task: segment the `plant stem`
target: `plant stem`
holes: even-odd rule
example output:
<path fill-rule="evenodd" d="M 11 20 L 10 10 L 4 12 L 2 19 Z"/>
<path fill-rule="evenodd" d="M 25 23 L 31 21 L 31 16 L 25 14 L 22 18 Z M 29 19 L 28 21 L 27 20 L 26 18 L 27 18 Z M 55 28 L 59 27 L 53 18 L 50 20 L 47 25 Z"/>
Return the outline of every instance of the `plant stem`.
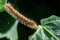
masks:
<path fill-rule="evenodd" d="M 55 36 L 52 32 L 47 29 L 46 27 L 42 26 L 43 30 L 44 29 L 51 35 L 57 40 L 59 40 L 59 38 Z"/>

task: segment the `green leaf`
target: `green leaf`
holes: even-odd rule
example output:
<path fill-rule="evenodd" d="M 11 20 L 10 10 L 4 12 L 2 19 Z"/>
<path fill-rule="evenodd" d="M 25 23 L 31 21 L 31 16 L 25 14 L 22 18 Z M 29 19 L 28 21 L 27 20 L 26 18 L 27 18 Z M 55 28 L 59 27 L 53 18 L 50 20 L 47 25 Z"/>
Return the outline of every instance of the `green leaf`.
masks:
<path fill-rule="evenodd" d="M 41 20 L 41 24 L 43 25 L 51 23 L 58 23 L 60 22 L 60 17 L 53 15 L 49 17 Z M 58 24 L 58 25 L 59 25 L 60 24 Z"/>
<path fill-rule="evenodd" d="M 44 29 L 42 28 L 38 28 L 36 32 L 28 38 L 30 39 L 28 40 L 56 40 L 50 35 L 48 34 L 50 33 L 45 32 L 47 33 L 45 33 Z M 47 35 L 45 34 L 48 33 L 47 34 Z"/>
<path fill-rule="evenodd" d="M 55 34 L 53 35 L 56 35 L 60 40 L 60 17 L 52 15 L 51 17 L 47 18 L 41 20 L 41 24 L 45 27 L 50 31 L 53 33 Z"/>
<path fill-rule="evenodd" d="M 4 11 L 4 7 L 7 2 L 7 0 L 0 0 L 0 12 Z"/>
<path fill-rule="evenodd" d="M 29 40 L 59 40 L 60 38 L 60 17 L 53 15 L 49 17 L 41 20 L 41 27 L 37 29 L 37 30 L 34 34 L 29 37 Z"/>
<path fill-rule="evenodd" d="M 8 14 L 6 12 L 2 12 L 0 15 L 0 38 L 8 37 L 7 38 L 7 39 L 14 40 L 18 40 L 17 27 L 19 21 L 17 20 L 16 20 Z"/>

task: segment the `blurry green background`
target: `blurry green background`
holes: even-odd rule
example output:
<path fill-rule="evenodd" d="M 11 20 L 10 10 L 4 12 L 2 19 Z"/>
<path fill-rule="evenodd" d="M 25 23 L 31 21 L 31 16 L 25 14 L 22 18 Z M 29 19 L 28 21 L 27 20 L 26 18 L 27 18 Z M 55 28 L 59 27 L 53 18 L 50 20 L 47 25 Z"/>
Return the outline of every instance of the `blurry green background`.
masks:
<path fill-rule="evenodd" d="M 60 12 L 60 0 L 8 0 L 8 3 L 12 4 L 17 10 L 27 17 L 34 20 L 34 22 L 35 20 L 37 24 L 40 24 L 40 20 L 43 18 L 50 17 L 48 16 L 55 15 L 60 16 L 59 14 Z M 35 32 L 35 30 L 33 30 L 29 28 L 28 28 L 20 23 L 19 23 L 17 28 L 19 39 L 20 40 L 28 40 L 28 36 L 29 36 Z M 4 40 L 5 40 L 6 40 L 5 37 Z M 3 39 L 0 39 L 1 40 L 3 40 Z"/>

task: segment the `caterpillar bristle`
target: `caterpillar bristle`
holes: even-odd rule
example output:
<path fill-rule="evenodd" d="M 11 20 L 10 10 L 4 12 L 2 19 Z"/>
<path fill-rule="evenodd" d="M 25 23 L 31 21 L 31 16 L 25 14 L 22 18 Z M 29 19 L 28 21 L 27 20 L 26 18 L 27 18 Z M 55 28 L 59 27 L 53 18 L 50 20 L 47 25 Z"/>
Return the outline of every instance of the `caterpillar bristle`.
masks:
<path fill-rule="evenodd" d="M 10 4 L 6 4 L 5 7 L 10 10 L 11 13 L 12 11 L 12 15 L 13 14 L 20 20 L 22 24 L 26 24 L 31 26 L 36 27 L 37 25 L 35 21 L 31 20 L 24 16 L 20 13 Z"/>

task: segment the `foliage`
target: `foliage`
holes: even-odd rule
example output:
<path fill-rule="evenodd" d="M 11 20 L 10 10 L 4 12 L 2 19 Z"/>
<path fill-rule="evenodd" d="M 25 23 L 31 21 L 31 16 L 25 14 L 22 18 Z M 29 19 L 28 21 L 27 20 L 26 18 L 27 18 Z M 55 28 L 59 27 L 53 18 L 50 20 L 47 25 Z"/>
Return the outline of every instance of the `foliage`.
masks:
<path fill-rule="evenodd" d="M 41 20 L 41 27 L 43 28 L 38 28 L 38 29 L 33 35 L 29 37 L 29 40 L 59 40 L 60 38 L 60 31 L 59 33 L 60 29 L 60 17 L 59 17 L 52 15 L 51 17 L 47 18 Z"/>
<path fill-rule="evenodd" d="M 60 31 L 59 33 L 60 29 L 60 17 L 53 15 L 49 17 L 41 20 L 41 25 L 38 26 L 36 32 L 32 35 L 28 37 L 28 40 L 59 40 L 60 38 Z M 9 14 L 7 14 L 4 10 L 6 9 L 3 9 L 5 5 L 7 2 L 7 0 L 0 0 L 0 38 L 7 37 L 7 39 L 14 40 L 18 40 L 17 27 L 19 21 L 15 19 Z M 21 34 L 20 33 L 20 35 L 21 35 Z"/>
<path fill-rule="evenodd" d="M 7 0 L 0 0 L 0 12 L 4 11 L 4 7 L 7 2 Z"/>
<path fill-rule="evenodd" d="M 0 38 L 8 37 L 7 38 L 7 39 L 14 40 L 18 40 L 17 27 L 17 25 L 19 21 L 17 20 L 16 20 L 8 14 L 5 12 L 0 11 L 1 12 L 0 17 Z M 3 10 L 5 4 L 7 0 L 0 0 L 0 10 Z"/>

